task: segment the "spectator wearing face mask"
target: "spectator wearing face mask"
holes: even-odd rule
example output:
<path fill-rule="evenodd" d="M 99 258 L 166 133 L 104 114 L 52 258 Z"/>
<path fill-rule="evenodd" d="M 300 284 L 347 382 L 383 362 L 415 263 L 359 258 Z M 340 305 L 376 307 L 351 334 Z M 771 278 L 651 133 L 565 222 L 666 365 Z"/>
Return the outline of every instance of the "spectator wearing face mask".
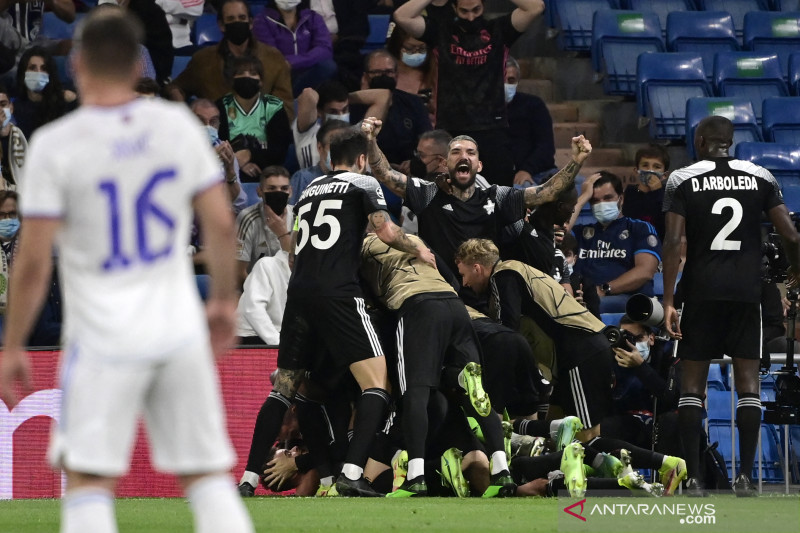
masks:
<path fill-rule="evenodd" d="M 653 296 L 653 277 L 661 260 L 661 243 L 652 224 L 622 215 L 623 195 L 622 181 L 615 175 L 604 170 L 589 177 L 584 181 L 578 201 L 568 227 L 572 229 L 579 246 L 578 260 L 575 266 L 575 272 L 594 281 L 600 301 L 600 313 L 624 312 L 627 299 L 631 294 L 640 293 Z M 584 225 L 573 225 L 579 212 L 588 201 L 597 223 Z M 592 289 L 584 286 L 584 292 Z"/>
<path fill-rule="evenodd" d="M 250 55 L 259 59 L 263 66 L 262 93 L 275 96 L 283 102 L 285 110 L 290 119 L 295 115 L 291 89 L 290 68 L 282 54 L 275 48 L 259 42 L 252 36 L 252 20 L 248 4 L 243 0 L 223 0 L 217 15 L 218 25 L 223 34 L 223 38 L 217 46 L 205 47 L 195 53 L 184 71 L 165 89 L 170 99 L 177 101 L 183 101 L 190 97 L 200 97 L 215 101 L 232 90 L 231 78 L 232 66 L 234 58 Z"/>
<path fill-rule="evenodd" d="M 392 99 L 384 125 L 377 139 L 378 145 L 394 168 L 408 174 L 410 161 L 415 151 L 417 140 L 421 134 L 432 129 L 430 120 L 422 100 L 416 95 L 397 89 L 397 63 L 393 56 L 384 48 L 372 52 L 366 57 L 361 89 L 387 89 L 392 91 Z M 353 106 L 352 112 L 354 121 L 359 121 L 364 118 L 365 106 Z"/>
<path fill-rule="evenodd" d="M 295 97 L 306 87 L 316 87 L 325 80 L 333 78 L 337 71 L 337 66 L 333 59 L 333 46 L 330 34 L 321 15 L 309 8 L 309 0 L 269 0 L 263 11 L 256 16 L 253 23 L 253 34 L 259 41 L 276 48 L 282 53 L 291 66 L 292 89 Z"/>
<path fill-rule="evenodd" d="M 665 237 L 665 215 L 662 209 L 664 194 L 664 184 L 667 180 L 670 161 L 669 155 L 665 148 L 659 145 L 652 144 L 638 150 L 635 155 L 635 169 L 639 182 L 635 185 L 629 185 L 624 192 L 625 200 L 623 211 L 623 215 L 651 223 L 655 228 L 660 239 Z"/>
<path fill-rule="evenodd" d="M 14 116 L 18 126 L 28 140 L 37 128 L 62 116 L 77 106 L 77 94 L 63 88 L 53 56 L 43 48 L 35 46 L 30 48 L 21 56 L 16 78 L 17 84 L 17 92 L 14 104 Z"/>
<path fill-rule="evenodd" d="M 246 181 L 257 181 L 263 169 L 270 165 L 279 165 L 284 163 L 289 146 L 292 141 L 288 118 L 279 98 L 262 92 L 264 74 L 261 61 L 251 56 L 235 57 L 232 66 L 232 92 L 227 94 L 217 101 L 220 114 L 225 119 L 220 121 L 219 136 L 220 140 L 230 142 L 241 169 L 240 177 Z"/>
<path fill-rule="evenodd" d="M 423 100 L 432 122 L 435 118 L 435 103 L 432 96 L 436 75 L 436 65 L 432 56 L 429 52 L 427 44 L 408 34 L 402 27 L 395 25 L 392 30 L 385 47 L 395 59 L 397 64 L 396 87 L 400 90 L 417 95 Z"/>
<path fill-rule="evenodd" d="M 28 144 L 25 135 L 17 125 L 14 116 L 14 103 L 10 100 L 8 90 L 0 84 L 0 148 L 2 152 L 2 161 L 0 161 L 0 169 L 2 169 L 2 177 L 5 182 L 1 188 L 14 190 L 20 185 L 21 171 L 24 162 Z"/>
<path fill-rule="evenodd" d="M 0 194 L 0 314 L 5 315 L 7 301 L 9 281 L 9 273 L 18 249 L 18 235 L 20 224 L 18 216 L 18 196 L 15 191 L 3 190 Z"/>

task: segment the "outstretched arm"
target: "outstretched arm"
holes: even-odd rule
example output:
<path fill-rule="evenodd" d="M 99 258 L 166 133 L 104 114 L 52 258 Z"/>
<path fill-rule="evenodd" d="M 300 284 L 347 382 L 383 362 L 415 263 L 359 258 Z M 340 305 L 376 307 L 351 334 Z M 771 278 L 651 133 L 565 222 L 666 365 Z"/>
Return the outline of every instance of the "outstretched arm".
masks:
<path fill-rule="evenodd" d="M 543 184 L 536 187 L 531 187 L 525 190 L 524 197 L 526 207 L 531 208 L 546 203 L 555 201 L 560 193 L 574 185 L 574 181 L 583 163 L 592 151 L 592 147 L 589 141 L 582 136 L 572 138 L 572 159 L 567 165 Z"/>
<path fill-rule="evenodd" d="M 413 37 L 419 39 L 423 34 L 425 30 L 425 20 L 422 15 L 423 10 L 431 3 L 431 0 L 410 0 L 396 9 L 394 13 L 393 17 L 397 24 Z"/>
<path fill-rule="evenodd" d="M 393 248 L 413 255 L 419 259 L 427 263 L 436 268 L 436 262 L 434 254 L 422 243 L 417 244 L 408 237 L 402 228 L 393 223 L 387 211 L 380 210 L 369 215 L 369 221 L 379 239 Z"/>
<path fill-rule="evenodd" d="M 382 121 L 372 117 L 367 117 L 362 122 L 362 130 L 368 138 L 368 147 L 367 156 L 370 167 L 375 178 L 380 182 L 388 187 L 393 193 L 402 198 L 405 198 L 407 185 L 407 177 L 402 173 L 392 169 L 388 161 L 383 153 L 378 146 L 376 140 L 382 125 Z"/>
<path fill-rule="evenodd" d="M 514 28 L 520 32 L 524 32 L 537 17 L 544 12 L 545 7 L 543 0 L 511 0 L 518 7 L 511 12 L 511 22 Z"/>

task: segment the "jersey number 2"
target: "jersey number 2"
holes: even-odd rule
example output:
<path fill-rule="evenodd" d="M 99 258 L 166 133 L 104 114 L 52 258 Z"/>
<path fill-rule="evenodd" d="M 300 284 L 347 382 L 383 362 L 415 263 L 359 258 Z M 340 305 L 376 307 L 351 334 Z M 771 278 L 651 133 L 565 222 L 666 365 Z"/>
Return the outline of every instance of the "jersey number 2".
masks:
<path fill-rule="evenodd" d="M 305 246 L 310 241 L 313 247 L 319 250 L 326 250 L 332 247 L 338 239 L 341 233 L 341 227 L 338 219 L 333 214 L 326 214 L 326 211 L 338 211 L 342 205 L 342 200 L 323 200 L 320 203 L 313 222 L 314 229 L 324 226 L 330 226 L 330 235 L 325 239 L 321 239 L 317 234 L 311 235 L 311 229 L 308 221 L 305 217 L 312 208 L 312 204 L 310 202 L 299 209 L 298 214 L 299 220 L 298 229 L 301 233 L 299 240 L 297 243 L 295 253 L 299 253 Z"/>
<path fill-rule="evenodd" d="M 166 227 L 170 234 L 175 228 L 175 220 L 165 211 L 153 201 L 152 195 L 154 190 L 162 181 L 175 179 L 176 173 L 174 169 L 165 169 L 154 173 L 137 194 L 135 202 L 136 245 L 135 258 L 144 263 L 149 263 L 169 254 L 172 248 L 171 239 L 168 239 L 166 244 L 158 250 L 153 250 L 149 242 L 146 230 L 148 220 L 154 220 Z M 109 203 L 111 247 L 111 254 L 102 264 L 102 268 L 107 271 L 127 268 L 133 261 L 132 256 L 129 252 L 123 249 L 120 210 L 120 201 L 117 181 L 107 180 L 99 183 L 98 187 L 100 191 L 106 195 Z"/>
<path fill-rule="evenodd" d="M 738 251 L 741 247 L 741 240 L 728 240 L 727 237 L 736 230 L 742 219 L 743 213 L 743 209 L 741 203 L 733 198 L 721 198 L 714 203 L 711 210 L 711 214 L 721 215 L 726 207 L 732 210 L 731 219 L 722 227 L 711 243 L 710 250 L 721 250 Z"/>

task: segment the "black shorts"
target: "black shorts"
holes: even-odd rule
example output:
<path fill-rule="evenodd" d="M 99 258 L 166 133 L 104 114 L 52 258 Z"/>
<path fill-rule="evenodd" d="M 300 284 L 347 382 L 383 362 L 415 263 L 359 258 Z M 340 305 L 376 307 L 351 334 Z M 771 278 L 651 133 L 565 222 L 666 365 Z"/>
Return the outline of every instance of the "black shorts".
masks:
<path fill-rule="evenodd" d="M 592 356 L 585 359 L 575 367 L 567 370 L 560 369 L 552 393 L 550 403 L 561 407 L 566 415 L 578 416 L 587 429 L 599 423 L 612 412 L 613 402 L 612 396 L 614 355 L 609 348 L 598 351 Z"/>
<path fill-rule="evenodd" d="M 401 395 L 411 386 L 439 387 L 442 369 L 446 366 L 462 368 L 469 362 L 480 362 L 480 353 L 477 340 L 464 304 L 456 297 L 450 298 L 427 298 L 405 303 L 396 329 L 398 382 Z"/>
<path fill-rule="evenodd" d="M 278 367 L 288 370 L 302 370 L 314 368 L 315 360 L 328 353 L 335 367 L 344 367 L 356 362 L 383 355 L 383 350 L 371 319 L 366 310 L 363 298 L 357 297 L 333 298 L 294 298 L 290 295 L 287 301 L 280 336 L 280 343 L 278 357 Z"/>
<path fill-rule="evenodd" d="M 705 361 L 722 358 L 723 354 L 733 358 L 760 359 L 762 347 L 762 331 L 760 303 L 724 301 L 701 301 L 684 303 L 680 320 L 680 327 L 683 337 L 678 343 L 677 355 L 680 359 L 696 361 Z"/>

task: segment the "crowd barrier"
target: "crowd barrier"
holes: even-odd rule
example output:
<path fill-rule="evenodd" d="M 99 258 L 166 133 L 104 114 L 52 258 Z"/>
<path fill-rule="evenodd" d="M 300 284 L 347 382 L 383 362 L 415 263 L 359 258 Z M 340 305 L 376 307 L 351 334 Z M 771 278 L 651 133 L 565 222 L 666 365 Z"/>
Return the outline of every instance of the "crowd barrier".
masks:
<path fill-rule="evenodd" d="M 63 485 L 62 475 L 50 467 L 45 458 L 51 424 L 59 417 L 61 392 L 58 388 L 58 351 L 30 352 L 33 371 L 33 391 L 22 399 L 19 404 L 9 411 L 6 405 L 0 400 L 0 499 L 39 498 L 57 498 L 61 496 Z M 257 412 L 271 388 L 268 375 L 277 367 L 277 349 L 233 349 L 218 365 L 230 436 L 239 460 L 233 472 L 238 475 L 244 470 Z M 173 497 L 182 495 L 172 476 L 154 471 L 150 464 L 148 447 L 143 431 L 140 427 L 129 473 L 121 479 L 117 493 L 120 497 Z"/>

